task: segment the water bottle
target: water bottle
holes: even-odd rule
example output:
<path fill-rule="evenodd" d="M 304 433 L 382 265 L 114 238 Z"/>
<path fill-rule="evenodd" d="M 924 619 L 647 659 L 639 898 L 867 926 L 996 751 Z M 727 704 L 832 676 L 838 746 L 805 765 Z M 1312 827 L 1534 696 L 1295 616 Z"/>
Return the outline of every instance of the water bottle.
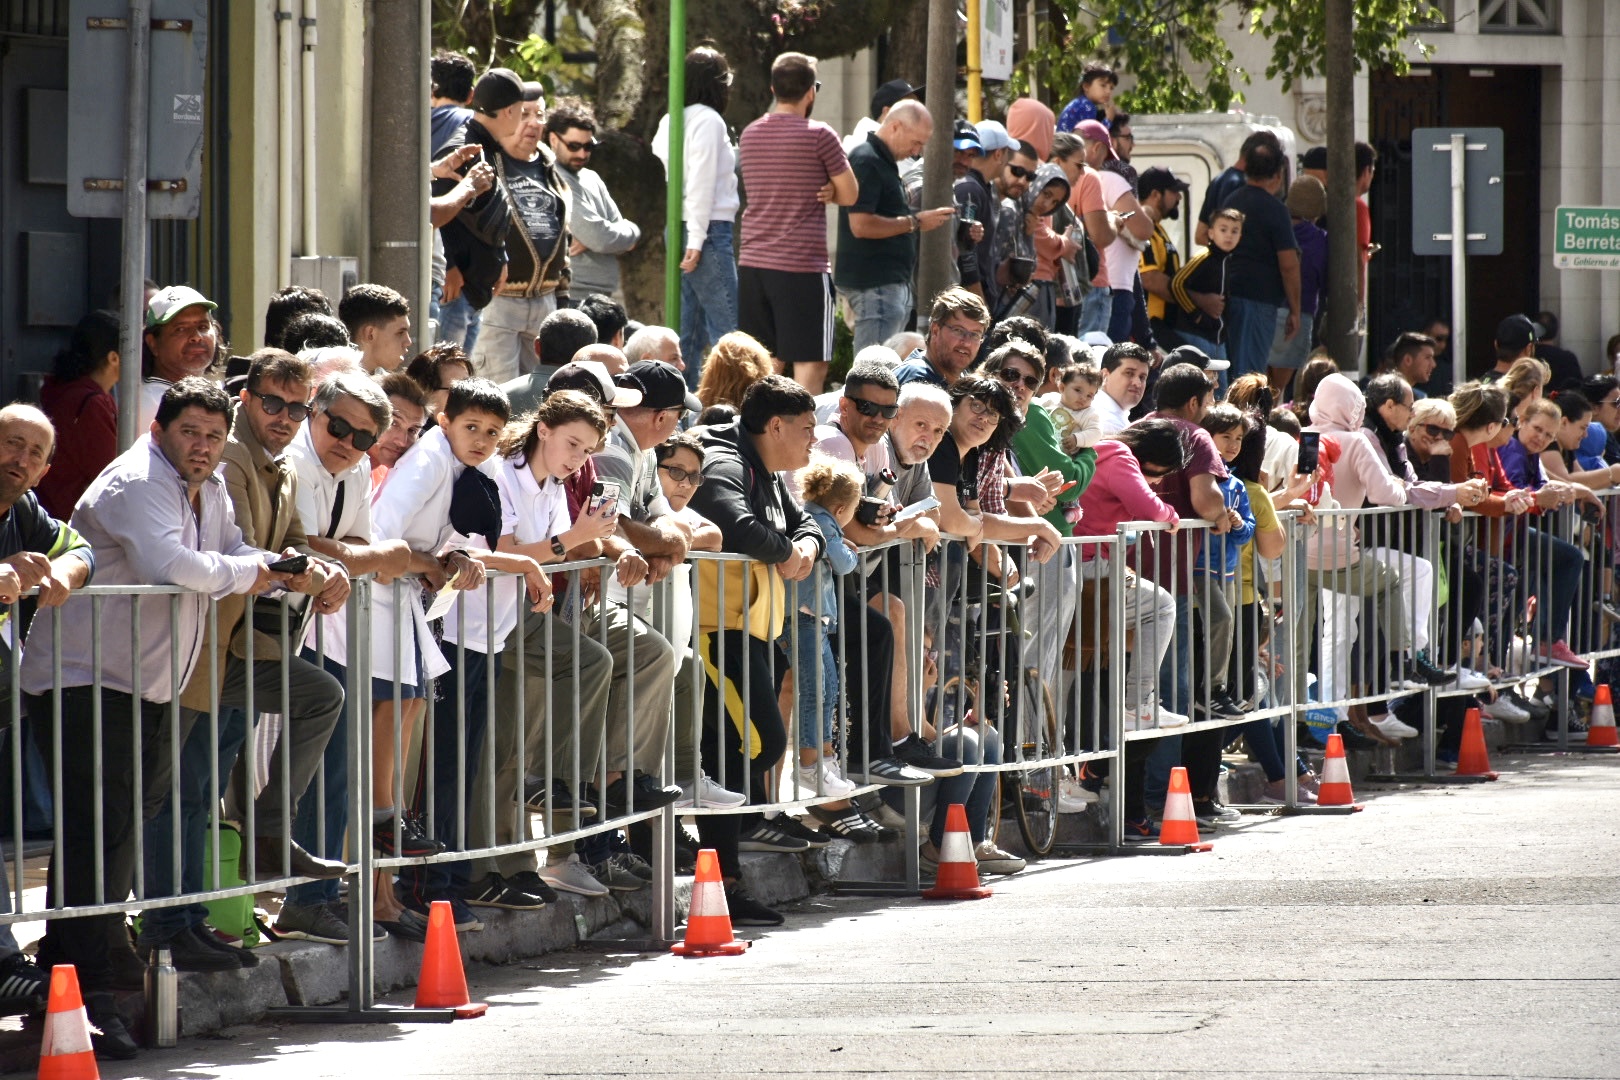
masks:
<path fill-rule="evenodd" d="M 144 975 L 145 989 L 147 1047 L 153 1048 L 170 1048 L 176 1046 L 178 1031 L 178 974 L 172 962 L 171 950 L 167 947 L 153 948 L 152 957 Z"/>

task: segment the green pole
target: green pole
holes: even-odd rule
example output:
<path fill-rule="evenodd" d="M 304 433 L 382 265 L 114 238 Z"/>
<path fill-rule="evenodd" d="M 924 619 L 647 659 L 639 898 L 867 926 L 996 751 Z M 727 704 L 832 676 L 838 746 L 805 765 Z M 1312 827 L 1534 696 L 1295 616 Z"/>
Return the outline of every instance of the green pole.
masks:
<path fill-rule="evenodd" d="M 669 102 L 667 191 L 666 208 L 665 324 L 678 329 L 680 325 L 681 281 L 680 263 L 684 255 L 683 233 L 684 151 L 684 57 L 686 50 L 686 0 L 671 0 L 668 75 Z M 701 238 L 694 238 L 701 246 Z"/>

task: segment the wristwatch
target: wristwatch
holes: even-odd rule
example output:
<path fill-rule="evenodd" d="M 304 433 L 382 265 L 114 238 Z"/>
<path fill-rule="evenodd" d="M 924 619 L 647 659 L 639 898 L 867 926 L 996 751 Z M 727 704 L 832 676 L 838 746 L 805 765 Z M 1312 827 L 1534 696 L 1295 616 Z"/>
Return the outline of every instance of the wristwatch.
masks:
<path fill-rule="evenodd" d="M 568 550 L 562 541 L 560 535 L 553 535 L 550 539 L 549 543 L 552 551 L 559 559 L 565 558 Z"/>

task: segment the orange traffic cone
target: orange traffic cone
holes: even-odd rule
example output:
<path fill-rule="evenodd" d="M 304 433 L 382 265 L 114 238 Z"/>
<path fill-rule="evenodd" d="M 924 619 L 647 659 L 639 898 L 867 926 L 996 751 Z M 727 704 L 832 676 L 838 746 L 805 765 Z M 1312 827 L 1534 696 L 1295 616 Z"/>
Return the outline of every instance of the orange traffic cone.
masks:
<path fill-rule="evenodd" d="M 981 899 L 992 895 L 993 889 L 981 885 L 978 873 L 978 867 L 964 806 L 954 802 L 948 808 L 946 828 L 941 845 L 935 885 L 920 894 L 926 899 Z"/>
<path fill-rule="evenodd" d="M 734 939 L 717 853 L 714 849 L 704 848 L 698 852 L 695 879 L 690 901 L 685 942 L 673 944 L 670 951 L 685 957 L 703 957 L 721 955 L 739 955 L 749 948 L 751 942 Z"/>
<path fill-rule="evenodd" d="M 428 922 L 428 927 L 415 1004 L 417 1008 L 452 1008 L 457 1019 L 482 1017 L 488 1009 L 485 1003 L 471 1003 L 463 968 L 450 901 L 432 901 Z"/>
<path fill-rule="evenodd" d="M 57 964 L 51 970 L 51 979 L 38 1074 L 39 1080 L 100 1080 L 91 1039 L 88 1020 L 81 995 L 74 966 L 70 964 Z"/>
<path fill-rule="evenodd" d="M 1609 684 L 1597 684 L 1588 723 L 1586 745 L 1590 747 L 1620 747 L 1620 735 L 1617 731 L 1612 700 L 1611 690 Z"/>
<path fill-rule="evenodd" d="M 1357 810 L 1362 809 L 1354 800 L 1349 770 L 1341 736 L 1333 732 L 1328 738 L 1322 773 L 1317 794 L 1317 806 L 1350 806 Z"/>
<path fill-rule="evenodd" d="M 1199 841 L 1191 791 L 1185 767 L 1175 766 L 1171 772 L 1161 825 L 1159 840 L 1160 845 L 1184 845 L 1191 851 L 1212 851 L 1212 843 Z"/>
<path fill-rule="evenodd" d="M 1495 781 L 1499 774 L 1491 770 L 1482 726 L 1480 709 L 1476 707 L 1467 709 L 1460 744 L 1455 775 L 1483 777 Z"/>

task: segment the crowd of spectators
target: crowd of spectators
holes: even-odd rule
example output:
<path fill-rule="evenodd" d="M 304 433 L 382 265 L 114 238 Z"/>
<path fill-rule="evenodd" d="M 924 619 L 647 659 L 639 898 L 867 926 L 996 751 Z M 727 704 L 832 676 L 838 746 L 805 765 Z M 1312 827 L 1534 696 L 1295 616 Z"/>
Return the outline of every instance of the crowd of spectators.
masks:
<path fill-rule="evenodd" d="M 952 132 L 953 205 L 921 208 L 918 178 L 932 123 L 909 83 L 887 83 L 848 142 L 811 116 L 819 86 L 813 57 L 784 53 L 771 66 L 772 109 L 731 139 L 726 57 L 706 46 L 687 55 L 681 326 L 641 324 L 617 299 L 618 257 L 641 239 L 589 163 L 599 128 L 584 102 L 545 103 L 540 85 L 445 54 L 433 60 L 434 344 L 413 356 L 412 310 L 395 289 L 361 282 L 337 300 L 294 286 L 269 299 L 260 350 L 232 356 L 208 298 L 184 284 L 148 289 L 140 399 L 120 405 L 117 318 L 96 312 L 81 323 L 34 406 L 0 409 L 1 602 L 38 588 L 33 636 L 19 626 L 21 692 L 36 747 L 100 745 L 52 763 L 78 797 L 60 808 L 70 835 L 100 840 L 54 852 L 50 902 L 77 906 L 203 891 L 209 818 L 238 827 L 244 880 L 289 880 L 272 932 L 342 946 L 350 933 L 338 884 L 355 843 L 406 858 L 515 845 L 630 810 L 703 809 L 679 849 L 715 848 L 734 923 L 781 923 L 742 883 L 740 855 L 894 838 L 905 788 L 922 788 L 925 872 L 937 865 L 949 805 L 964 804 L 980 870 L 1012 874 L 1024 866 L 991 832 L 997 772 L 1018 735 L 1016 671 L 1032 666 L 1068 701 L 1064 643 L 1085 589 L 1119 589 L 1129 643 L 1119 702 L 1131 740 L 1114 768 L 1090 763 L 1063 775 L 1061 809 L 1084 812 L 1112 770 L 1124 786 L 1127 840 L 1155 839 L 1165 772 L 1185 764 L 1201 824 L 1231 820 L 1216 797 L 1221 755 L 1240 737 L 1280 803 L 1290 771 L 1308 803 L 1316 785 L 1307 757 L 1285 760 L 1280 720 L 1245 718 L 1287 702 L 1278 677 L 1291 663 L 1331 689 L 1394 687 L 1396 697 L 1334 718 L 1346 740 L 1385 744 L 1418 734 L 1398 690 L 1443 685 L 1441 754 L 1455 753 L 1462 710 L 1476 699 L 1491 718 L 1559 722 L 1537 692 L 1502 676 L 1524 599 L 1538 600 L 1522 637 L 1537 665 L 1586 672 L 1595 623 L 1569 617 L 1578 595 L 1607 596 L 1612 572 L 1555 510 L 1593 506 L 1620 478 L 1620 384 L 1561 351 L 1550 312 L 1504 319 L 1491 372 L 1446 394 L 1432 383 L 1445 324 L 1401 334 L 1363 385 L 1308 346 L 1324 288 L 1323 183 L 1308 169 L 1293 183 L 1275 135 L 1255 134 L 1199 212 L 1199 249 L 1183 262 L 1169 232 L 1188 186 L 1167 169 L 1131 167 L 1130 117 L 1112 106 L 1113 72 L 1093 67 L 1060 118 L 1036 101 Z M 448 900 L 459 931 L 480 930 L 479 908 L 533 912 L 559 897 L 645 888 L 651 838 L 635 826 L 490 857 L 409 865 L 375 893 L 378 931 L 422 941 L 430 903 Z M 52 963 L 76 964 L 101 1054 L 132 1056 L 111 992 L 140 983 L 146 956 L 165 947 L 181 970 L 230 970 L 258 959 L 213 931 L 205 906 L 152 910 L 132 940 L 119 913 L 51 920 L 33 963 L 0 930 L 0 989 L 9 1005 L 37 1005 Z M 968 714 L 944 706 L 965 665 L 938 633 L 993 584 L 998 601 L 979 612 L 987 680 Z M 1420 507 L 1442 554 L 1341 528 L 1317 515 L 1367 506 Z M 916 234 L 950 227 L 959 281 L 915 308 Z M 370 575 L 368 702 L 347 700 L 351 582 Z M 348 821 L 350 725 L 370 723 L 373 821 Z M 859 355 L 840 385 L 824 391 L 840 300 L 849 310 Z M 73 595 L 95 584 L 183 586 L 174 604 Z M 1298 584 L 1281 589 L 1282 511 L 1308 533 Z M 1109 561 L 1119 525 L 1150 522 L 1121 581 Z M 1329 616 L 1323 598 L 1373 599 L 1374 625 Z M 1034 594 L 1029 634 L 998 634 L 1012 597 Z M 679 599 L 673 627 L 654 618 L 648 586 L 667 583 Z M 926 595 L 905 588 L 901 546 L 925 556 Z M 117 453 L 118 408 L 137 409 L 139 440 Z M 104 637 L 39 632 L 56 621 L 116 628 Z M 246 768 L 255 739 L 270 748 L 267 778 Z M 797 794 L 815 803 L 803 813 L 763 812 Z M 1378 661 L 1336 672 L 1360 642 Z M 827 205 L 837 206 L 836 254 L 827 248 Z M 1493 525 L 1463 532 L 1464 509 Z"/>

